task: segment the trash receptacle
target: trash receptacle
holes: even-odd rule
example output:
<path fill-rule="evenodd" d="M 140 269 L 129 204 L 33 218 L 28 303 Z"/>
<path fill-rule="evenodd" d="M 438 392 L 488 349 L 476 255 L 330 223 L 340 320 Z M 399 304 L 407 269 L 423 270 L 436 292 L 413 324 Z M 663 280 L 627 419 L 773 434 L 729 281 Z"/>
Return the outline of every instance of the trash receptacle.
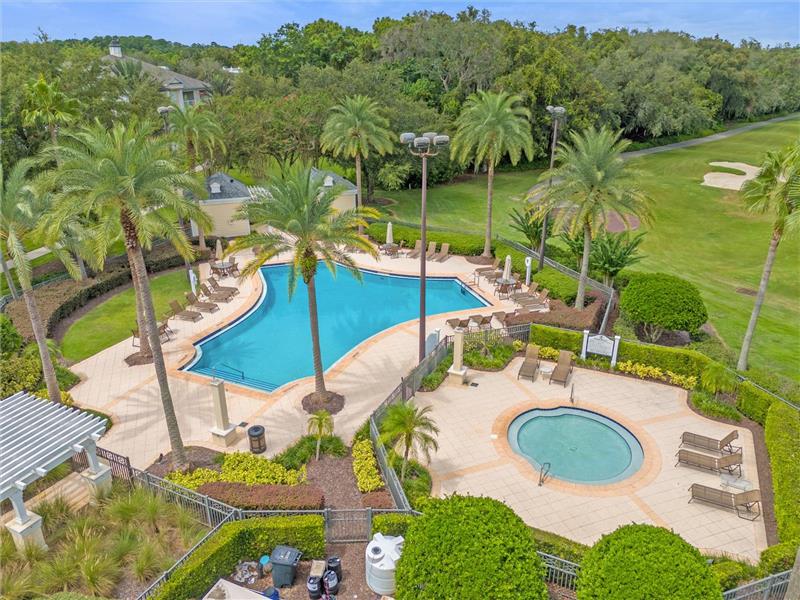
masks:
<path fill-rule="evenodd" d="M 254 425 L 247 429 L 251 453 L 260 454 L 266 451 L 265 427 L 259 425 Z"/>
<path fill-rule="evenodd" d="M 335 572 L 340 583 L 343 581 L 341 559 L 337 556 L 332 556 L 327 558 L 326 565 L 326 570 L 330 570 Z"/>
<path fill-rule="evenodd" d="M 293 585 L 298 564 L 302 553 L 295 548 L 281 545 L 275 547 L 270 556 L 270 561 L 273 566 L 272 570 L 273 584 L 275 587 L 279 588 Z"/>
<path fill-rule="evenodd" d="M 337 594 L 339 591 L 339 580 L 335 572 L 336 571 L 328 570 L 324 573 L 323 580 L 323 585 L 325 590 L 331 594 Z"/>
<path fill-rule="evenodd" d="M 323 593 L 321 577 L 314 575 L 308 577 L 307 582 L 307 587 L 308 595 L 310 600 L 319 600 L 322 596 L 322 591 Z"/>

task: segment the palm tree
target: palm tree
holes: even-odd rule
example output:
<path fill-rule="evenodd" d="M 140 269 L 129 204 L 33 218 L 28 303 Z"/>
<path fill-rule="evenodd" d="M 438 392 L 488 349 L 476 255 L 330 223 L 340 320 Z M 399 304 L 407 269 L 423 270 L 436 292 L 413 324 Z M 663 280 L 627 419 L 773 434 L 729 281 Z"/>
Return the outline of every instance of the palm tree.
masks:
<path fill-rule="evenodd" d="M 65 133 L 61 144 L 43 149 L 41 161 L 46 162 L 56 153 L 60 158 L 60 164 L 43 178 L 56 192 L 57 202 L 50 216 L 51 228 L 60 229 L 61 224 L 77 214 L 96 217 L 97 226 L 93 227 L 90 244 L 94 251 L 92 258 L 97 265 L 102 265 L 110 244 L 121 236 L 124 241 L 137 299 L 141 339 L 148 339 L 165 415 L 174 461 L 178 467 L 185 466 L 186 459 L 174 408 L 158 333 L 155 312 L 143 252 L 156 236 L 168 239 L 184 256 L 191 256 L 192 249 L 184 233 L 174 222 L 175 215 L 191 218 L 199 224 L 206 224 L 208 219 L 197 205 L 184 197 L 183 190 L 198 192 L 201 187 L 198 181 L 182 171 L 172 158 L 169 139 L 151 136 L 155 128 L 149 122 L 132 120 L 130 124 L 116 123 L 110 131 L 97 122 L 93 125 Z"/>
<path fill-rule="evenodd" d="M 746 370 L 748 365 L 748 356 L 756 326 L 765 297 L 778 246 L 784 235 L 795 233 L 800 229 L 800 174 L 800 138 L 795 143 L 779 152 L 769 152 L 761 167 L 758 176 L 746 184 L 743 190 L 746 204 L 751 212 L 770 215 L 773 219 L 772 232 L 769 247 L 753 309 L 743 341 L 737 364 L 738 370 Z"/>
<path fill-rule="evenodd" d="M 78 117 L 79 104 L 77 100 L 68 97 L 59 90 L 57 81 L 48 84 L 41 74 L 36 82 L 29 85 L 27 91 L 27 108 L 23 109 L 23 121 L 26 126 L 33 126 L 39 123 L 44 123 L 49 131 L 51 143 L 55 144 L 57 140 L 57 133 L 60 125 L 73 122 Z"/>
<path fill-rule="evenodd" d="M 295 293 L 298 275 L 306 285 L 312 342 L 312 351 L 315 379 L 315 396 L 324 400 L 334 396 L 325 389 L 320 345 L 315 282 L 319 259 L 323 261 L 328 269 L 335 275 L 337 262 L 342 264 L 360 281 L 361 275 L 352 259 L 343 248 L 354 247 L 375 256 L 376 251 L 365 237 L 357 233 L 357 228 L 366 224 L 365 217 L 377 216 L 377 211 L 367 208 L 339 211 L 333 208 L 333 202 L 339 191 L 334 188 L 326 188 L 320 179 L 312 176 L 310 169 L 303 168 L 289 173 L 285 179 L 274 179 L 267 187 L 265 195 L 244 205 L 236 218 L 249 219 L 259 230 L 236 240 L 226 250 L 227 255 L 251 247 L 256 255 L 242 270 L 242 277 L 254 275 L 269 260 L 284 252 L 292 252 L 288 283 L 290 297 Z"/>
<path fill-rule="evenodd" d="M 123 81 L 123 87 L 128 94 L 138 86 L 143 83 L 149 82 L 156 83 L 153 77 L 143 69 L 141 61 L 130 59 L 125 59 L 114 63 L 111 68 L 112 72 Z"/>
<path fill-rule="evenodd" d="M 361 207 L 363 202 L 362 187 L 362 161 L 367 159 L 372 149 L 383 155 L 392 150 L 393 142 L 388 120 L 380 114 L 378 104 L 366 95 L 347 96 L 341 104 L 333 107 L 330 115 L 325 124 L 320 138 L 321 148 L 324 152 L 330 152 L 335 157 L 355 158 L 357 197 L 357 208 Z M 359 226 L 359 234 L 363 234 L 363 226 Z"/>
<path fill-rule="evenodd" d="M 554 229 L 566 230 L 572 237 L 583 234 L 583 250 L 575 308 L 581 311 L 584 307 L 585 295 L 593 233 L 604 230 L 611 215 L 617 215 L 629 227 L 629 217 L 636 216 L 646 223 L 650 218 L 650 198 L 637 188 L 634 181 L 637 173 L 628 167 L 620 155 L 631 142 L 620 139 L 621 133 L 603 127 L 599 129 L 592 128 L 570 134 L 570 143 L 560 142 L 555 158 L 559 166 L 542 174 L 541 178 L 546 181 L 552 177 L 553 185 L 536 192 L 542 196 L 534 211 L 538 216 L 543 216 L 551 211 L 555 211 Z"/>
<path fill-rule="evenodd" d="M 169 114 L 169 119 L 172 130 L 176 137 L 183 142 L 187 160 L 187 166 L 190 173 L 194 172 L 203 147 L 212 157 L 217 147 L 223 152 L 227 151 L 222 139 L 223 135 L 222 129 L 213 112 L 206 110 L 203 104 L 188 106 L 182 109 L 174 105 Z M 200 250 L 207 250 L 204 228 L 198 225 L 198 242 Z"/>
<path fill-rule="evenodd" d="M 323 436 L 331 435 L 333 432 L 333 419 L 330 413 L 325 410 L 318 410 L 308 417 L 308 434 L 313 434 L 316 438 L 316 460 L 319 460 L 320 454 L 321 443 Z"/>
<path fill-rule="evenodd" d="M 641 233 L 632 236 L 629 232 L 617 233 L 616 234 L 605 232 L 596 238 L 592 248 L 590 260 L 593 269 L 603 275 L 603 284 L 613 286 L 616 277 L 620 271 L 642 260 L 643 255 L 638 254 L 638 249 L 643 239 L 645 234 Z"/>
<path fill-rule="evenodd" d="M 401 468 L 400 478 L 404 481 L 409 457 L 416 457 L 422 454 L 425 458 L 426 462 L 430 462 L 430 450 L 438 450 L 438 443 L 436 439 L 439 429 L 429 415 L 433 407 L 428 406 L 420 408 L 415 406 L 411 400 L 390 405 L 380 425 L 381 433 L 381 439 L 384 444 L 398 448 L 402 451 L 403 460 Z"/>
<path fill-rule="evenodd" d="M 49 399 L 54 402 L 60 402 L 61 397 L 44 325 L 38 309 L 32 286 L 32 270 L 23 243 L 24 237 L 37 229 L 39 216 L 47 209 L 48 197 L 40 192 L 30 181 L 29 174 L 34 162 L 26 159 L 18 162 L 0 188 L 0 241 L 13 262 L 31 323 Z M 73 276 L 76 272 L 75 264 L 67 251 L 61 246 L 53 244 L 48 246 L 51 252 L 64 263 Z M 2 166 L 0 166 L 0 181 L 3 180 Z"/>
<path fill-rule="evenodd" d="M 517 208 L 513 208 L 509 214 L 511 222 L 510 227 L 525 236 L 531 249 L 537 250 L 540 244 L 542 231 L 542 220 L 533 216 L 532 211 L 528 208 L 521 210 Z"/>
<path fill-rule="evenodd" d="M 493 184 L 495 168 L 507 154 L 514 165 L 520 160 L 523 150 L 529 161 L 533 155 L 533 141 L 530 128 L 530 111 L 522 105 L 522 97 L 504 92 L 487 92 L 482 90 L 471 95 L 467 100 L 456 122 L 457 129 L 452 144 L 453 155 L 464 164 L 472 157 L 476 166 L 486 162 L 488 167 L 487 180 L 487 214 L 484 250 L 482 256 L 491 258 Z"/>

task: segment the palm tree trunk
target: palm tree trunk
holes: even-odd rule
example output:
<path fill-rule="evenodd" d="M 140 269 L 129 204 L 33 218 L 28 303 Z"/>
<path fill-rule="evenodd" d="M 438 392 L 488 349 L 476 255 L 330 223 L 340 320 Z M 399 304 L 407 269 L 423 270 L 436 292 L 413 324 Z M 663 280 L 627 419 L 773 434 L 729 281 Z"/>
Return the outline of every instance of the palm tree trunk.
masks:
<path fill-rule="evenodd" d="M 79 281 L 83 282 L 87 280 L 87 272 L 84 260 L 77 252 L 73 253 L 79 270 Z"/>
<path fill-rule="evenodd" d="M 737 369 L 743 371 L 747 369 L 748 363 L 748 356 L 756 326 L 765 297 L 778 246 L 781 239 L 782 233 L 778 230 L 774 230 L 770 243 L 766 260 L 764 266 L 755 302 L 743 341 L 737 364 Z"/>
<path fill-rule="evenodd" d="M 316 460 L 318 461 L 320 456 L 321 438 L 321 434 L 317 436 L 316 451 Z"/>
<path fill-rule="evenodd" d="M 149 337 L 146 333 L 145 322 L 143 307 L 144 304 L 141 298 L 141 292 L 139 288 L 139 279 L 137 276 L 137 266 L 133 251 L 126 246 L 126 249 L 135 297 L 135 304 L 137 316 L 137 325 L 139 332 L 139 354 L 143 357 L 152 357 L 152 352 Z"/>
<path fill-rule="evenodd" d="M 47 389 L 49 399 L 54 402 L 61 402 L 61 397 L 53 363 L 47 345 L 46 334 L 36 302 L 33 292 L 32 287 L 27 286 L 23 288 L 23 295 L 31 323 L 41 362 L 43 376 Z"/>
<path fill-rule="evenodd" d="M 408 443 L 405 446 L 402 465 L 401 466 L 401 478 L 400 476 L 401 481 L 404 481 L 407 468 L 409 451 L 410 451 L 410 447 Z"/>
<path fill-rule="evenodd" d="M 360 154 L 356 154 L 355 158 L 356 172 L 356 185 L 357 189 L 356 206 L 357 209 L 360 210 L 362 205 L 362 181 L 361 162 L 361 158 Z M 363 229 L 363 225 L 359 224 L 358 231 L 359 235 L 363 235 L 364 231 Z"/>
<path fill-rule="evenodd" d="M 125 237 L 126 249 L 130 250 L 135 266 L 131 274 L 137 279 L 143 308 L 144 328 L 140 331 L 141 337 L 148 336 L 152 352 L 153 360 L 160 392 L 163 409 L 172 451 L 172 461 L 175 468 L 182 469 L 187 465 L 186 456 L 169 387 L 168 379 L 156 321 L 154 308 L 141 247 L 138 242 L 135 226 L 129 215 L 123 211 L 121 218 L 121 222 Z"/>
<path fill-rule="evenodd" d="M 189 174 L 193 176 L 196 164 L 195 149 L 194 145 L 190 138 L 187 137 L 186 148 L 189 170 Z M 203 251 L 207 250 L 207 246 L 205 237 L 205 233 L 202 227 L 197 223 L 198 235 L 198 240 L 199 250 Z M 199 207 L 200 202 L 198 198 L 197 203 Z"/>
<path fill-rule="evenodd" d="M 19 293 L 14 282 L 10 269 L 8 267 L 5 256 L 2 250 L 2 247 L 0 247 L 0 263 L 2 266 L 2 270 L 5 276 L 9 290 L 12 296 L 15 300 L 19 298 Z"/>
<path fill-rule="evenodd" d="M 575 304 L 576 310 L 583 310 L 584 306 L 585 298 L 586 281 L 588 276 L 589 261 L 591 249 L 591 229 L 588 223 L 584 225 L 584 245 L 581 263 L 580 274 Z"/>
<path fill-rule="evenodd" d="M 307 286 L 308 306 L 312 340 L 312 352 L 315 377 L 315 392 L 319 394 L 326 392 L 323 371 L 320 345 L 319 334 L 319 328 L 314 274 L 308 279 Z"/>
<path fill-rule="evenodd" d="M 57 141 L 57 130 L 56 125 L 51 123 L 52 124 L 48 124 L 48 129 L 52 145 L 56 145 Z"/>
<path fill-rule="evenodd" d="M 492 224 L 493 193 L 494 163 L 490 159 L 488 168 L 487 185 L 487 215 L 486 222 L 485 243 L 482 255 L 484 257 L 491 258 Z"/>

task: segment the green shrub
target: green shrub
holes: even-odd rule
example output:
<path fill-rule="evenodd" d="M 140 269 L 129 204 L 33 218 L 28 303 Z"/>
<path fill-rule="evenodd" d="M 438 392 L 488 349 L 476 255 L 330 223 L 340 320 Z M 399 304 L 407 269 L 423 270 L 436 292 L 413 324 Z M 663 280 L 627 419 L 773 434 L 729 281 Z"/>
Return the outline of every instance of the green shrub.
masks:
<path fill-rule="evenodd" d="M 241 483 L 219 482 L 209 482 L 200 486 L 197 491 L 202 494 L 208 495 L 234 507 L 246 510 L 319 510 L 324 508 L 324 494 L 319 487 L 307 484 L 299 485 L 249 485 Z"/>
<path fill-rule="evenodd" d="M 315 457 L 317 437 L 313 435 L 305 435 L 294 444 L 275 456 L 272 460 L 278 463 L 287 469 L 294 470 L 299 469 Z M 325 455 L 339 457 L 345 456 L 348 452 L 343 442 L 337 435 L 322 436 L 320 448 L 320 455 Z"/>
<path fill-rule="evenodd" d="M 243 452 L 236 452 L 224 455 L 220 471 L 206 468 L 199 468 L 187 473 L 176 471 L 169 473 L 166 478 L 175 483 L 194 490 L 198 489 L 202 484 L 219 481 L 235 483 L 243 483 L 251 485 L 260 484 L 276 484 L 295 485 L 305 481 L 306 474 L 304 465 L 298 470 L 287 469 L 279 463 L 262 458 L 255 455 Z"/>
<path fill-rule="evenodd" d="M 737 388 L 737 407 L 741 413 L 762 425 L 766 422 L 768 410 L 775 399 L 772 395 L 760 389 L 748 381 L 742 381 Z"/>
<path fill-rule="evenodd" d="M 535 541 L 537 550 L 545 553 L 554 555 L 573 562 L 577 563 L 581 562 L 585 553 L 589 550 L 589 546 L 580 543 L 550 532 L 530 527 Z"/>
<path fill-rule="evenodd" d="M 453 354 L 451 350 L 430 374 L 421 379 L 420 391 L 431 391 L 436 390 L 447 377 L 447 372 L 453 364 Z"/>
<path fill-rule="evenodd" d="M 54 365 L 57 381 L 60 389 L 65 391 L 70 389 L 80 382 L 80 377 L 67 368 L 57 364 Z"/>
<path fill-rule="evenodd" d="M 450 253 L 467 256 L 476 256 L 483 253 L 484 239 L 482 235 L 473 235 L 454 232 L 444 232 L 428 229 L 427 234 L 427 241 L 439 244 L 446 242 L 450 244 Z M 393 228 L 393 234 L 394 242 L 398 244 L 402 241 L 406 247 L 413 248 L 420 236 L 419 229 L 395 224 Z M 374 222 L 368 228 L 367 233 L 371 238 L 380 243 L 384 243 L 386 238 L 386 222 Z"/>
<path fill-rule="evenodd" d="M 23 339 L 9 318 L 4 314 L 0 314 L 0 354 L 16 354 L 22 349 Z"/>
<path fill-rule="evenodd" d="M 471 598 L 485 593 L 494 600 L 547 600 L 548 594 L 544 579 L 544 567 L 536 552 L 533 537 L 524 522 L 509 508 L 499 501 L 489 498 L 453 496 L 445 499 L 432 499 L 426 502 L 424 515 L 412 520 L 408 528 L 403 553 L 397 565 L 396 578 L 398 600 L 418 599 Z"/>
<path fill-rule="evenodd" d="M 770 407 L 767 414 L 765 426 L 765 440 L 770 459 L 773 483 L 775 516 L 779 535 L 782 542 L 794 542 L 796 548 L 800 541 L 800 412 L 780 401 L 776 401 Z"/>
<path fill-rule="evenodd" d="M 544 271 L 533 274 L 532 279 L 539 284 L 539 290 L 546 288 L 549 290 L 549 297 L 562 300 L 565 304 L 570 305 L 574 303 L 577 294 L 578 282 L 569 276 L 548 267 Z"/>
<path fill-rule="evenodd" d="M 799 542 L 796 540 L 789 540 L 769 547 L 761 552 L 758 573 L 760 577 L 765 577 L 771 574 L 779 573 L 793 568 L 795 561 Z"/>
<path fill-rule="evenodd" d="M 414 515 L 394 513 L 378 513 L 373 515 L 372 520 L 372 528 L 373 534 L 379 532 L 385 535 L 394 536 L 405 536 L 408 528 L 412 522 L 416 518 Z"/>
<path fill-rule="evenodd" d="M 707 321 L 708 316 L 706 308 L 698 290 L 693 284 L 678 277 L 659 273 L 638 276 L 630 282 L 620 295 L 620 311 L 626 320 L 642 327 L 649 341 L 656 342 L 664 330 L 677 330 L 695 332 Z"/>
<path fill-rule="evenodd" d="M 630 374 L 642 379 L 648 379 L 662 381 L 690 390 L 694 388 L 697 384 L 697 378 L 693 375 L 683 375 L 669 371 L 665 371 L 660 368 L 630 361 L 621 361 L 616 364 L 615 369 L 620 372 Z"/>
<path fill-rule="evenodd" d="M 516 352 L 512 344 L 493 342 L 471 341 L 465 345 L 463 357 L 463 361 L 466 366 L 481 370 L 502 370 L 510 361 Z"/>
<path fill-rule="evenodd" d="M 409 459 L 406 471 L 406 478 L 401 483 L 404 492 L 412 507 L 421 511 L 421 506 L 430 496 L 432 488 L 432 479 L 429 470 L 415 460 Z M 403 458 L 391 449 L 387 452 L 389 466 L 394 470 L 399 480 Z"/>
<path fill-rule="evenodd" d="M 353 445 L 352 451 L 353 461 L 353 469 L 359 491 L 363 493 L 375 491 L 384 487 L 384 484 L 373 449 L 371 439 L 360 441 Z"/>
<path fill-rule="evenodd" d="M 253 518 L 226 524 L 220 528 L 219 532 L 192 554 L 186 562 L 173 572 L 172 576 L 158 591 L 155 597 L 161 600 L 182 600 L 200 597 L 222 576 L 230 575 L 240 560 L 257 560 L 263 554 L 272 552 L 276 545 L 289 545 L 301 551 L 305 559 L 315 559 L 325 557 L 325 531 L 323 517 L 315 515 L 283 517 Z"/>
<path fill-rule="evenodd" d="M 578 580 L 577 600 L 629 600 L 633 598 L 645 598 L 679 600 L 720 600 L 722 595 L 720 585 L 698 550 L 677 535 L 665 529 L 649 525 L 634 525 L 622 526 L 612 533 L 604 536 L 585 554 Z"/>
<path fill-rule="evenodd" d="M 707 392 L 696 390 L 690 394 L 690 401 L 693 407 L 700 412 L 712 418 L 719 418 L 731 420 L 737 422 L 741 422 L 741 415 L 736 408 L 726 403 L 715 399 L 712 395 Z"/>
<path fill-rule="evenodd" d="M 41 387 L 42 379 L 41 365 L 38 357 L 7 356 L 3 358 L 3 365 L 0 369 L 0 397 L 6 397 L 23 390 L 32 392 Z"/>
<path fill-rule="evenodd" d="M 718 562 L 715 561 L 711 566 L 711 570 L 719 582 L 722 589 L 727 590 L 737 587 L 741 584 L 756 577 L 756 568 L 750 565 L 741 562 L 730 560 L 722 560 Z"/>
<path fill-rule="evenodd" d="M 655 367 L 681 375 L 699 377 L 702 372 L 711 360 L 697 351 L 646 344 L 627 341 L 621 341 L 619 346 L 618 355 L 618 361 L 629 361 Z"/>
<path fill-rule="evenodd" d="M 355 433 L 352 440 L 351 445 L 353 445 L 358 442 L 364 440 L 370 439 L 370 422 L 369 417 L 359 428 Z"/>
<path fill-rule="evenodd" d="M 550 347 L 560 350 L 568 350 L 576 354 L 580 354 L 582 346 L 583 333 L 561 329 L 542 325 L 535 324 L 531 326 L 529 341 L 538 345 Z"/>

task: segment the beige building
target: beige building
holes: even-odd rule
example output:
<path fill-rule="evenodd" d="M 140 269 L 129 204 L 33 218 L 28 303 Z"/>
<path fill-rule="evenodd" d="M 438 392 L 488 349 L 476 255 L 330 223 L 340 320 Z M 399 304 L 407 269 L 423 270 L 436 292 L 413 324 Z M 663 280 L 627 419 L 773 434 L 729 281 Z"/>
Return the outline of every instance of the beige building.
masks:
<path fill-rule="evenodd" d="M 250 234 L 250 223 L 246 220 L 235 219 L 235 215 L 244 202 L 249 201 L 251 196 L 247 187 L 241 182 L 223 172 L 217 172 L 206 179 L 207 198 L 200 201 L 200 205 L 212 220 L 213 226 L 210 231 L 203 232 L 208 236 L 229 238 Z M 198 231 L 196 224 L 191 222 L 191 231 L 193 236 L 198 236 Z"/>
<path fill-rule="evenodd" d="M 342 191 L 337 195 L 333 205 L 339 211 L 351 209 L 355 209 L 356 205 L 357 189 L 353 183 L 341 176 L 333 172 L 312 168 L 312 177 L 321 178 L 325 187 L 337 187 Z"/>

